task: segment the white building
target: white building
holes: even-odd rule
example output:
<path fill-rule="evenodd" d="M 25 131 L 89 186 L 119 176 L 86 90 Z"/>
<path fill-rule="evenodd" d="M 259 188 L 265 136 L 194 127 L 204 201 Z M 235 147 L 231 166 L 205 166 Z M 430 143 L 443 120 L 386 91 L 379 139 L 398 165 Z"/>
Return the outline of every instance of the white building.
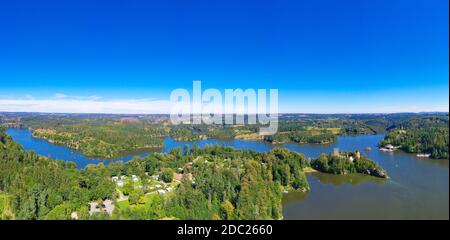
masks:
<path fill-rule="evenodd" d="M 167 192 L 165 190 L 161 189 L 157 191 L 159 194 L 163 195 Z"/>
<path fill-rule="evenodd" d="M 122 187 L 124 186 L 124 181 L 122 180 L 118 180 L 117 182 L 117 186 Z"/>
<path fill-rule="evenodd" d="M 340 156 L 340 153 L 339 148 L 334 148 L 333 151 L 332 155 L 335 156 Z"/>
<path fill-rule="evenodd" d="M 138 182 L 138 177 L 136 175 L 132 175 L 132 181 L 134 182 Z"/>
<path fill-rule="evenodd" d="M 349 158 L 350 163 L 351 162 L 355 161 L 354 160 L 354 159 L 351 155 Z"/>
<path fill-rule="evenodd" d="M 159 177 L 158 175 L 152 175 L 151 178 L 156 181 L 158 181 Z"/>

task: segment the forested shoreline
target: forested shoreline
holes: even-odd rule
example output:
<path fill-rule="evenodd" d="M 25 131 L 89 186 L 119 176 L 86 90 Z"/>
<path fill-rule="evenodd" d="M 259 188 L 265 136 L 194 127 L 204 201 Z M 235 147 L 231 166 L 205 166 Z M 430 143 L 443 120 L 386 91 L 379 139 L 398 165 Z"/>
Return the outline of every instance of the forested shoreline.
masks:
<path fill-rule="evenodd" d="M 167 154 L 155 153 L 143 158 L 136 158 L 126 163 L 117 163 L 90 165 L 83 169 L 78 169 L 74 163 L 54 160 L 37 155 L 33 152 L 24 150 L 5 133 L 5 128 L 0 128 L 0 148 L 1 190 L 6 203 L 2 215 L 3 219 L 71 219 L 75 212 L 78 219 L 282 219 L 281 200 L 283 191 L 309 191 L 309 186 L 304 169 L 311 166 L 309 161 L 302 155 L 283 148 L 276 148 L 267 153 L 259 153 L 248 150 L 237 150 L 223 146 L 195 147 L 182 149 L 178 148 L 173 149 Z M 160 176 L 162 181 L 170 183 L 175 187 L 174 191 L 164 195 L 156 194 L 149 185 L 151 177 L 156 175 Z M 131 187 L 118 188 L 111 179 L 115 176 L 135 176 L 139 181 L 139 188 Z M 110 200 L 117 206 L 111 214 L 100 212 L 90 213 L 89 204 L 93 202 L 99 203 Z M 172 174 L 180 176 L 178 180 L 172 179 Z M 121 199 L 124 194 L 127 199 L 125 203 Z"/>
<path fill-rule="evenodd" d="M 346 116 L 317 116 L 301 117 L 297 115 L 285 115 L 281 116 L 278 132 L 270 136 L 262 136 L 258 134 L 259 125 L 239 125 L 235 126 L 217 125 L 171 125 L 167 117 L 163 116 L 150 118 L 122 117 L 95 118 L 80 117 L 76 118 L 58 117 L 32 117 L 22 118 L 14 126 L 28 127 L 32 130 L 33 136 L 47 140 L 52 143 L 64 145 L 82 152 L 85 156 L 110 159 L 119 157 L 131 152 L 143 151 L 162 148 L 164 139 L 167 135 L 177 141 L 196 141 L 208 139 L 230 140 L 237 139 L 263 141 L 276 145 L 292 143 L 326 144 L 335 143 L 339 136 L 352 136 L 383 133 L 387 136 L 380 144 L 380 146 L 393 145 L 406 152 L 429 154 L 431 158 L 448 159 L 448 119 L 448 115 L 409 115 L 393 114 L 377 116 L 366 115 Z"/>
<path fill-rule="evenodd" d="M 392 146 L 394 149 L 397 148 L 409 153 L 426 154 L 435 159 L 449 159 L 449 125 L 448 117 L 436 116 L 438 117 L 426 117 L 410 119 L 400 122 L 392 126 L 384 140 L 380 142 L 380 147 Z"/>
<path fill-rule="evenodd" d="M 390 121 L 382 118 L 366 118 L 362 116 L 354 119 L 350 118 L 322 116 L 314 116 L 306 117 L 286 115 L 281 115 L 278 132 L 271 136 L 259 136 L 259 125 L 235 125 L 231 126 L 223 125 L 181 125 L 175 126 L 171 124 L 168 116 L 163 115 L 149 116 L 117 116 L 77 115 L 73 116 L 59 115 L 31 115 L 30 116 L 6 118 L 4 125 L 31 129 L 34 137 L 41 138 L 53 143 L 63 145 L 79 151 L 89 157 L 96 157 L 108 159 L 116 158 L 131 152 L 144 151 L 163 147 L 163 141 L 165 137 L 169 136 L 177 141 L 195 141 L 207 139 L 234 140 L 238 139 L 264 141 L 276 145 L 295 143 L 327 144 L 336 142 L 339 136 L 370 134 L 381 133 Z"/>
<path fill-rule="evenodd" d="M 325 173 L 341 175 L 357 173 L 382 178 L 388 178 L 388 173 L 365 155 L 357 151 L 325 153 L 314 159 L 307 159 L 302 154 L 276 147 L 270 151 L 261 153 L 249 150 L 240 150 L 216 145 L 200 148 L 196 146 L 172 149 L 169 153 L 152 153 L 145 157 L 139 157 L 127 162 L 106 162 L 79 169 L 73 162 L 65 162 L 38 155 L 31 151 L 26 151 L 6 134 L 4 127 L 0 127 L 0 205 L 1 219 L 73 219 L 74 212 L 77 219 L 283 219 L 281 202 L 283 192 L 295 191 L 308 192 L 310 188 L 305 172 L 310 169 Z M 25 127 L 33 130 L 33 136 L 41 138 L 76 149 L 88 156 L 116 157 L 127 151 L 161 145 L 164 138 L 169 136 L 177 140 L 192 141 L 211 138 L 220 139 L 253 139 L 259 126 L 211 126 L 201 125 L 171 126 L 165 117 L 136 117 L 98 116 L 93 117 L 60 115 L 54 116 L 32 116 L 0 118 L 2 125 L 13 127 Z M 391 145 L 407 152 L 418 153 L 429 153 L 432 158 L 448 158 L 448 114 L 412 116 L 408 115 L 366 116 L 349 117 L 313 116 L 306 118 L 296 115 L 283 115 L 278 133 L 271 137 L 257 138 L 274 144 L 291 142 L 324 144 L 336 141 L 337 136 L 386 133 L 385 139 L 380 142 L 380 146 Z M 92 203 L 101 206 L 92 210 Z M 114 207 L 105 213 L 108 204 Z"/>

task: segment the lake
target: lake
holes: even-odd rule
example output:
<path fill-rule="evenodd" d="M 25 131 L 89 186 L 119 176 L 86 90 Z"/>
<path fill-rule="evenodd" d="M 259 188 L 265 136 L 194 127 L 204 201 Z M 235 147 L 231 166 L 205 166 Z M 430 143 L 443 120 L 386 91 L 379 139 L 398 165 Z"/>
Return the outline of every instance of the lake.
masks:
<path fill-rule="evenodd" d="M 323 153 L 331 152 L 335 148 L 350 151 L 358 149 L 387 170 L 390 179 L 382 179 L 357 174 L 341 176 L 319 173 L 308 174 L 311 191 L 306 193 L 292 192 L 283 195 L 283 211 L 284 219 L 449 219 L 449 161 L 418 158 L 414 155 L 400 152 L 392 153 L 386 153 L 377 150 L 377 143 L 385 136 L 381 135 L 366 135 L 354 137 L 339 137 L 337 143 L 324 145 L 310 144 L 288 144 L 281 146 L 303 154 L 307 157 L 316 157 Z M 62 160 L 75 162 L 81 169 L 88 164 L 96 164 L 105 160 L 89 158 L 76 151 L 63 146 L 51 144 L 45 140 L 34 138 L 28 129 L 8 129 L 7 133 L 16 141 L 22 144 L 25 149 L 34 151 L 41 155 Z M 200 147 L 209 145 L 218 144 L 232 147 L 238 149 L 249 149 L 261 152 L 270 151 L 274 146 L 264 142 L 236 140 L 229 141 L 215 140 L 204 140 L 193 142 L 177 142 L 167 137 L 164 141 L 164 147 L 159 151 L 166 152 L 175 147 L 191 146 L 195 144 Z M 108 161 L 128 161 L 135 155 L 131 155 Z M 365 151 L 366 147 L 371 147 L 372 151 Z M 145 156 L 146 152 L 135 156 Z"/>

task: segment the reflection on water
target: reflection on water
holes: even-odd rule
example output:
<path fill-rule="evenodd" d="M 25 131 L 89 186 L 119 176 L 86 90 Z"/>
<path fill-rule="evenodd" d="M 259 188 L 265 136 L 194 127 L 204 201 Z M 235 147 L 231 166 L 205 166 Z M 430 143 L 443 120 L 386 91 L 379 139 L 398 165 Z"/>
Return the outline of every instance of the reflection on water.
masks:
<path fill-rule="evenodd" d="M 283 199 L 283 214 L 285 219 L 449 219 L 449 181 L 448 160 L 441 160 L 417 158 L 414 154 L 409 154 L 400 152 L 392 153 L 387 153 L 376 150 L 377 143 L 384 137 L 381 135 L 371 135 L 373 136 L 341 137 L 337 143 L 324 147 L 324 151 L 337 147 L 344 150 L 360 150 L 387 170 L 390 179 L 377 179 L 373 177 L 358 175 L 347 175 L 343 176 L 318 173 L 308 175 L 308 179 L 311 189 L 310 193 L 305 194 L 293 192 L 285 195 Z M 320 153 L 314 148 L 298 146 L 290 148 L 316 157 Z M 372 151 L 364 151 L 366 147 L 371 147 Z"/>
<path fill-rule="evenodd" d="M 390 179 L 383 179 L 355 174 L 342 176 L 319 173 L 312 173 L 307 176 L 311 189 L 308 193 L 292 192 L 283 195 L 283 214 L 285 219 L 449 219 L 449 161 L 418 158 L 414 155 L 400 152 L 392 153 L 386 153 L 377 150 L 377 143 L 385 136 L 381 135 L 367 135 L 354 137 L 340 137 L 337 143 L 324 145 L 310 144 L 287 144 L 282 146 L 311 158 L 316 157 L 323 153 L 329 153 L 335 148 L 347 151 L 359 150 L 375 161 L 387 171 Z M 35 151 L 39 154 L 67 161 L 74 161 L 78 167 L 83 167 L 90 163 L 98 163 L 102 160 L 87 158 L 80 153 L 63 146 L 53 145 L 44 140 L 33 138 L 30 131 L 26 129 L 10 129 L 6 132 L 27 149 Z M 193 142 L 177 142 L 169 138 L 165 138 L 163 152 L 167 152 L 174 147 L 192 146 L 194 144 L 200 147 L 217 144 L 232 147 L 238 149 L 249 149 L 260 152 L 270 151 L 274 146 L 264 142 L 235 140 L 231 141 L 209 140 L 204 140 Z M 135 157 L 131 155 L 113 161 L 127 161 Z M 373 151 L 365 151 L 368 146 Z M 145 156 L 145 153 L 137 156 Z"/>
<path fill-rule="evenodd" d="M 386 179 L 370 176 L 359 174 L 336 175 L 324 173 L 314 172 L 309 174 L 317 178 L 317 181 L 323 184 L 331 184 L 335 186 L 338 186 L 343 184 L 358 185 L 364 182 L 369 181 L 380 184 L 385 183 Z"/>
<path fill-rule="evenodd" d="M 307 198 L 309 193 L 308 192 L 294 191 L 288 194 L 284 194 L 283 201 L 284 204 L 289 204 L 290 202 L 303 201 Z"/>
<path fill-rule="evenodd" d="M 426 164 L 430 164 L 435 165 L 440 167 L 444 167 L 448 168 L 449 166 L 449 161 L 447 160 L 437 159 L 423 158 L 419 158 L 412 154 L 407 154 L 409 155 L 413 155 L 409 157 L 411 157 L 416 159 L 416 160 L 425 162 Z M 406 153 L 401 153 L 404 154 Z"/>

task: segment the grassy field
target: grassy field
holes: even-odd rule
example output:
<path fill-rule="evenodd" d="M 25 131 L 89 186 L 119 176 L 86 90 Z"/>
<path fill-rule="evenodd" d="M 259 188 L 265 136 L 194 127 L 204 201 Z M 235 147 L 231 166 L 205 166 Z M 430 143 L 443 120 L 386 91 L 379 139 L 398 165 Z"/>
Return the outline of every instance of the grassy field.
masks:
<path fill-rule="evenodd" d="M 0 219 L 9 218 L 8 216 L 10 216 L 9 203 L 10 200 L 8 195 L 2 192 L 0 192 Z"/>
<path fill-rule="evenodd" d="M 308 131 L 315 132 L 319 132 L 328 131 L 334 134 L 339 134 L 340 130 L 342 129 L 340 128 L 321 128 L 312 126 L 308 126 L 307 129 Z"/>

